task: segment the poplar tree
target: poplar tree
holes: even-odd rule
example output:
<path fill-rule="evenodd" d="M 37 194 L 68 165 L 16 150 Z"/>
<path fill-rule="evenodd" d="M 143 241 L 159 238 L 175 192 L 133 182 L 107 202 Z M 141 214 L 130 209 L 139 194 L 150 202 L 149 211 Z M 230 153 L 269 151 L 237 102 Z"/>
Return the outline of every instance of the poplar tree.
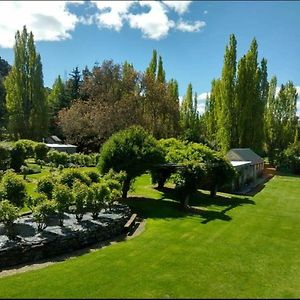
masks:
<path fill-rule="evenodd" d="M 188 87 L 180 108 L 180 121 L 184 140 L 185 139 L 196 142 L 199 141 L 200 135 L 199 121 L 199 117 L 197 109 L 197 96 L 196 92 L 193 99 L 193 90 L 192 85 L 193 84 L 189 83 Z"/>
<path fill-rule="evenodd" d="M 163 64 L 161 56 L 159 56 L 158 70 L 157 73 L 157 81 L 161 83 L 165 83 L 165 72 L 163 68 Z"/>
<path fill-rule="evenodd" d="M 236 70 L 236 45 L 237 43 L 234 34 L 231 34 L 229 40 L 229 44 L 226 46 L 224 58 L 224 63 L 222 71 L 221 82 L 221 95 L 222 103 L 218 117 L 222 126 L 218 127 L 217 138 L 219 142 L 221 148 L 223 152 L 226 152 L 232 147 L 236 140 L 236 136 L 235 129 L 236 128 L 235 119 L 236 114 L 234 110 L 235 108 L 234 102 L 235 100 L 235 92 Z"/>
<path fill-rule="evenodd" d="M 51 133 L 56 134 L 57 134 L 58 129 L 57 128 L 57 115 L 59 111 L 63 108 L 67 107 L 67 102 L 64 83 L 63 82 L 60 76 L 58 76 L 55 80 L 54 85 L 53 83 L 52 89 L 47 98 L 48 105 L 49 109 L 48 111 L 49 115 L 49 129 Z"/>
<path fill-rule="evenodd" d="M 40 55 L 36 51 L 32 31 L 29 35 L 25 25 L 21 34 L 18 30 L 15 37 L 14 54 L 14 63 L 10 72 L 5 81 L 5 86 L 7 94 L 6 99 L 7 110 L 9 115 L 9 129 L 12 135 L 16 138 L 24 138 L 41 139 L 47 132 L 48 125 L 47 110 L 47 106 L 43 81 L 42 67 Z"/>
<path fill-rule="evenodd" d="M 277 80 L 276 76 L 273 76 L 269 84 L 269 88 L 266 106 L 265 109 L 265 117 L 264 115 L 265 124 L 264 128 L 265 132 L 265 139 L 267 154 L 269 158 L 270 163 L 273 164 L 275 156 L 277 144 L 278 142 L 278 124 L 276 121 L 276 115 L 275 115 L 278 108 L 277 104 L 275 101 L 276 92 Z"/>
<path fill-rule="evenodd" d="M 276 77 L 273 77 L 270 83 L 265 115 L 266 146 L 270 162 L 273 163 L 274 157 L 285 149 L 295 141 L 295 137 L 297 134 L 297 118 L 296 113 L 297 109 L 296 107 L 298 94 L 294 84 L 290 81 L 284 85 L 282 84 L 277 96 L 275 96 L 277 82 Z"/>

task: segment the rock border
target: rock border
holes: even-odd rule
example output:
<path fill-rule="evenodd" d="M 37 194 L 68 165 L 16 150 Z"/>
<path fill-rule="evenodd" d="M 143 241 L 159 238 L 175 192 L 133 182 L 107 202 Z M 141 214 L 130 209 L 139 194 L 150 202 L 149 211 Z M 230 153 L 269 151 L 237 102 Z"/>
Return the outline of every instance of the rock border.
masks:
<path fill-rule="evenodd" d="M 59 255 L 62 255 L 79 250 L 100 242 L 108 241 L 124 234 L 124 226 L 131 216 L 131 210 L 127 205 L 121 204 L 116 204 L 112 209 L 111 214 L 101 213 L 98 220 L 92 220 L 90 214 L 85 215 L 81 224 L 74 224 L 73 228 L 69 223 L 65 227 L 53 226 L 47 232 L 47 228 L 41 233 L 36 233 L 31 236 L 16 236 L 17 239 L 13 241 L 7 241 L 4 245 L 0 246 L 0 272 L 17 265 L 26 264 L 49 259 Z M 24 224 L 32 215 L 28 215 L 22 218 L 28 218 L 22 220 Z M 66 218 L 70 218 L 70 214 L 66 214 Z"/>

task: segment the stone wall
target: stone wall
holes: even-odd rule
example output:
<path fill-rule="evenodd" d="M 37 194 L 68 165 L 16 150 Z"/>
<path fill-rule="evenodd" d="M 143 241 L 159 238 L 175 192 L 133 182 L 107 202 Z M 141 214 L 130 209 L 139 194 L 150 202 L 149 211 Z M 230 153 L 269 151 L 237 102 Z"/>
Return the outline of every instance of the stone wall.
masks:
<path fill-rule="evenodd" d="M 87 246 L 98 242 L 110 239 L 124 233 L 124 226 L 132 214 L 129 206 L 119 204 L 113 206 L 112 210 L 108 212 L 102 211 L 97 220 L 93 220 L 90 214 L 85 214 L 81 223 L 76 222 L 75 214 L 65 214 L 64 221 L 64 226 L 60 227 L 56 218 L 50 221 L 49 226 L 41 232 L 38 232 L 36 223 L 32 219 L 32 215 L 27 215 L 19 218 L 16 222 L 15 227 L 16 235 L 14 239 L 10 240 L 4 233 L 4 227 L 0 228 L 0 270 L 19 264 L 34 262 L 61 254 L 67 253 Z"/>

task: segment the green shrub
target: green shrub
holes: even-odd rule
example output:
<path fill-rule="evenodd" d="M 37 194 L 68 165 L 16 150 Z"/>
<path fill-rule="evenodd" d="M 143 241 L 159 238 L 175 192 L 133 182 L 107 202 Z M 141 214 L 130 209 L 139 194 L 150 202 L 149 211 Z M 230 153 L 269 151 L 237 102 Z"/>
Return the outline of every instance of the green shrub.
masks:
<path fill-rule="evenodd" d="M 49 151 L 49 149 L 45 143 L 37 143 L 34 148 L 35 159 L 36 161 L 41 160 L 43 161 L 46 160 L 47 156 L 47 154 Z"/>
<path fill-rule="evenodd" d="M 23 180 L 17 176 L 18 175 L 13 172 L 9 171 L 7 171 L 2 178 L 1 187 L 2 192 L 5 199 L 9 200 L 12 204 L 18 207 L 22 208 L 27 197 L 26 189 L 24 180 Z"/>
<path fill-rule="evenodd" d="M 0 145 L 0 170 L 2 170 L 4 171 L 10 168 L 11 158 L 11 152 L 10 154 L 11 148 L 9 147 L 4 145 Z"/>
<path fill-rule="evenodd" d="M 42 230 L 46 228 L 47 226 L 48 221 L 51 216 L 55 214 L 56 206 L 57 205 L 55 201 L 54 200 L 50 200 L 46 198 L 37 202 L 39 203 L 34 207 L 33 212 L 33 216 L 34 220 L 38 223 L 38 230 Z"/>
<path fill-rule="evenodd" d="M 66 185 L 71 188 L 73 184 L 76 179 L 85 184 L 90 185 L 91 181 L 91 179 L 83 172 L 77 169 L 65 169 L 60 178 L 60 182 L 65 185 Z"/>
<path fill-rule="evenodd" d="M 3 223 L 7 231 L 7 235 L 10 237 L 14 236 L 13 235 L 13 224 L 14 222 L 18 217 L 19 212 L 17 208 L 7 200 L 2 200 L 4 201 L 0 201 L 0 222 Z"/>
<path fill-rule="evenodd" d="M 74 183 L 72 190 L 75 207 L 75 212 L 77 221 L 80 222 L 82 219 L 85 212 L 89 197 L 93 196 L 94 195 L 90 195 L 91 191 L 87 185 L 77 180 Z"/>
<path fill-rule="evenodd" d="M 53 177 L 48 176 L 43 178 L 42 178 L 38 180 L 37 187 L 37 191 L 44 194 L 50 199 L 52 198 L 52 194 L 54 187 L 54 182 L 52 178 Z"/>
<path fill-rule="evenodd" d="M 87 202 L 87 208 L 92 214 L 93 219 L 97 218 L 102 208 L 104 208 L 107 201 L 110 196 L 110 192 L 111 193 L 109 188 L 106 184 L 102 183 L 93 183 L 90 188 L 92 192 L 90 197 L 88 197 Z"/>
<path fill-rule="evenodd" d="M 100 176 L 100 175 L 97 171 L 89 170 L 87 171 L 85 171 L 85 173 L 90 179 L 92 183 L 94 183 L 99 182 Z"/>
<path fill-rule="evenodd" d="M 275 162 L 276 165 L 279 170 L 285 172 L 290 172 L 296 174 L 300 174 L 300 152 L 299 147 L 296 143 L 292 144 L 286 149 L 282 152 L 278 153 L 276 153 Z"/>
<path fill-rule="evenodd" d="M 60 225 L 63 226 L 63 221 L 64 213 L 68 211 L 69 207 L 73 201 L 73 197 L 72 192 L 68 187 L 62 184 L 56 184 L 53 190 L 52 196 L 53 194 L 53 200 L 57 201 L 56 202 Z"/>
<path fill-rule="evenodd" d="M 22 143 L 20 143 L 16 142 L 13 146 L 11 150 L 11 168 L 12 168 L 17 172 L 19 172 L 22 165 L 24 165 L 24 163 L 26 156 L 26 150 Z"/>
<path fill-rule="evenodd" d="M 56 150 L 50 150 L 47 154 L 47 161 L 54 164 L 57 168 L 59 164 L 60 165 L 67 166 L 68 164 L 68 154 L 64 152 L 60 152 Z"/>
<path fill-rule="evenodd" d="M 23 146 L 25 150 L 25 158 L 33 157 L 34 155 L 34 149 L 37 142 L 31 140 L 25 139 L 19 139 L 15 144 L 15 145 L 17 144 Z"/>

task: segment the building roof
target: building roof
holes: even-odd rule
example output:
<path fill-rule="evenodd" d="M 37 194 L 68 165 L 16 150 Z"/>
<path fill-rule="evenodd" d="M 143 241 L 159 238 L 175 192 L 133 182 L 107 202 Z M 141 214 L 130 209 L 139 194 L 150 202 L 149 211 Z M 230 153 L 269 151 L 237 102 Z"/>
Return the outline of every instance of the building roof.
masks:
<path fill-rule="evenodd" d="M 52 143 L 62 143 L 62 140 L 56 136 L 55 135 L 51 135 L 53 136 L 50 136 L 45 139 L 47 141 L 45 142 Z"/>
<path fill-rule="evenodd" d="M 234 168 L 235 167 L 244 166 L 252 164 L 251 163 L 251 161 L 230 161 L 230 162 Z"/>
<path fill-rule="evenodd" d="M 242 161 L 240 162 L 250 161 L 252 165 L 263 163 L 264 161 L 262 158 L 249 148 L 236 148 L 229 150 L 226 156 L 230 161 Z"/>
<path fill-rule="evenodd" d="M 51 148 L 74 148 L 74 147 L 76 148 L 77 146 L 69 144 L 57 144 L 47 143 L 46 145 Z"/>

